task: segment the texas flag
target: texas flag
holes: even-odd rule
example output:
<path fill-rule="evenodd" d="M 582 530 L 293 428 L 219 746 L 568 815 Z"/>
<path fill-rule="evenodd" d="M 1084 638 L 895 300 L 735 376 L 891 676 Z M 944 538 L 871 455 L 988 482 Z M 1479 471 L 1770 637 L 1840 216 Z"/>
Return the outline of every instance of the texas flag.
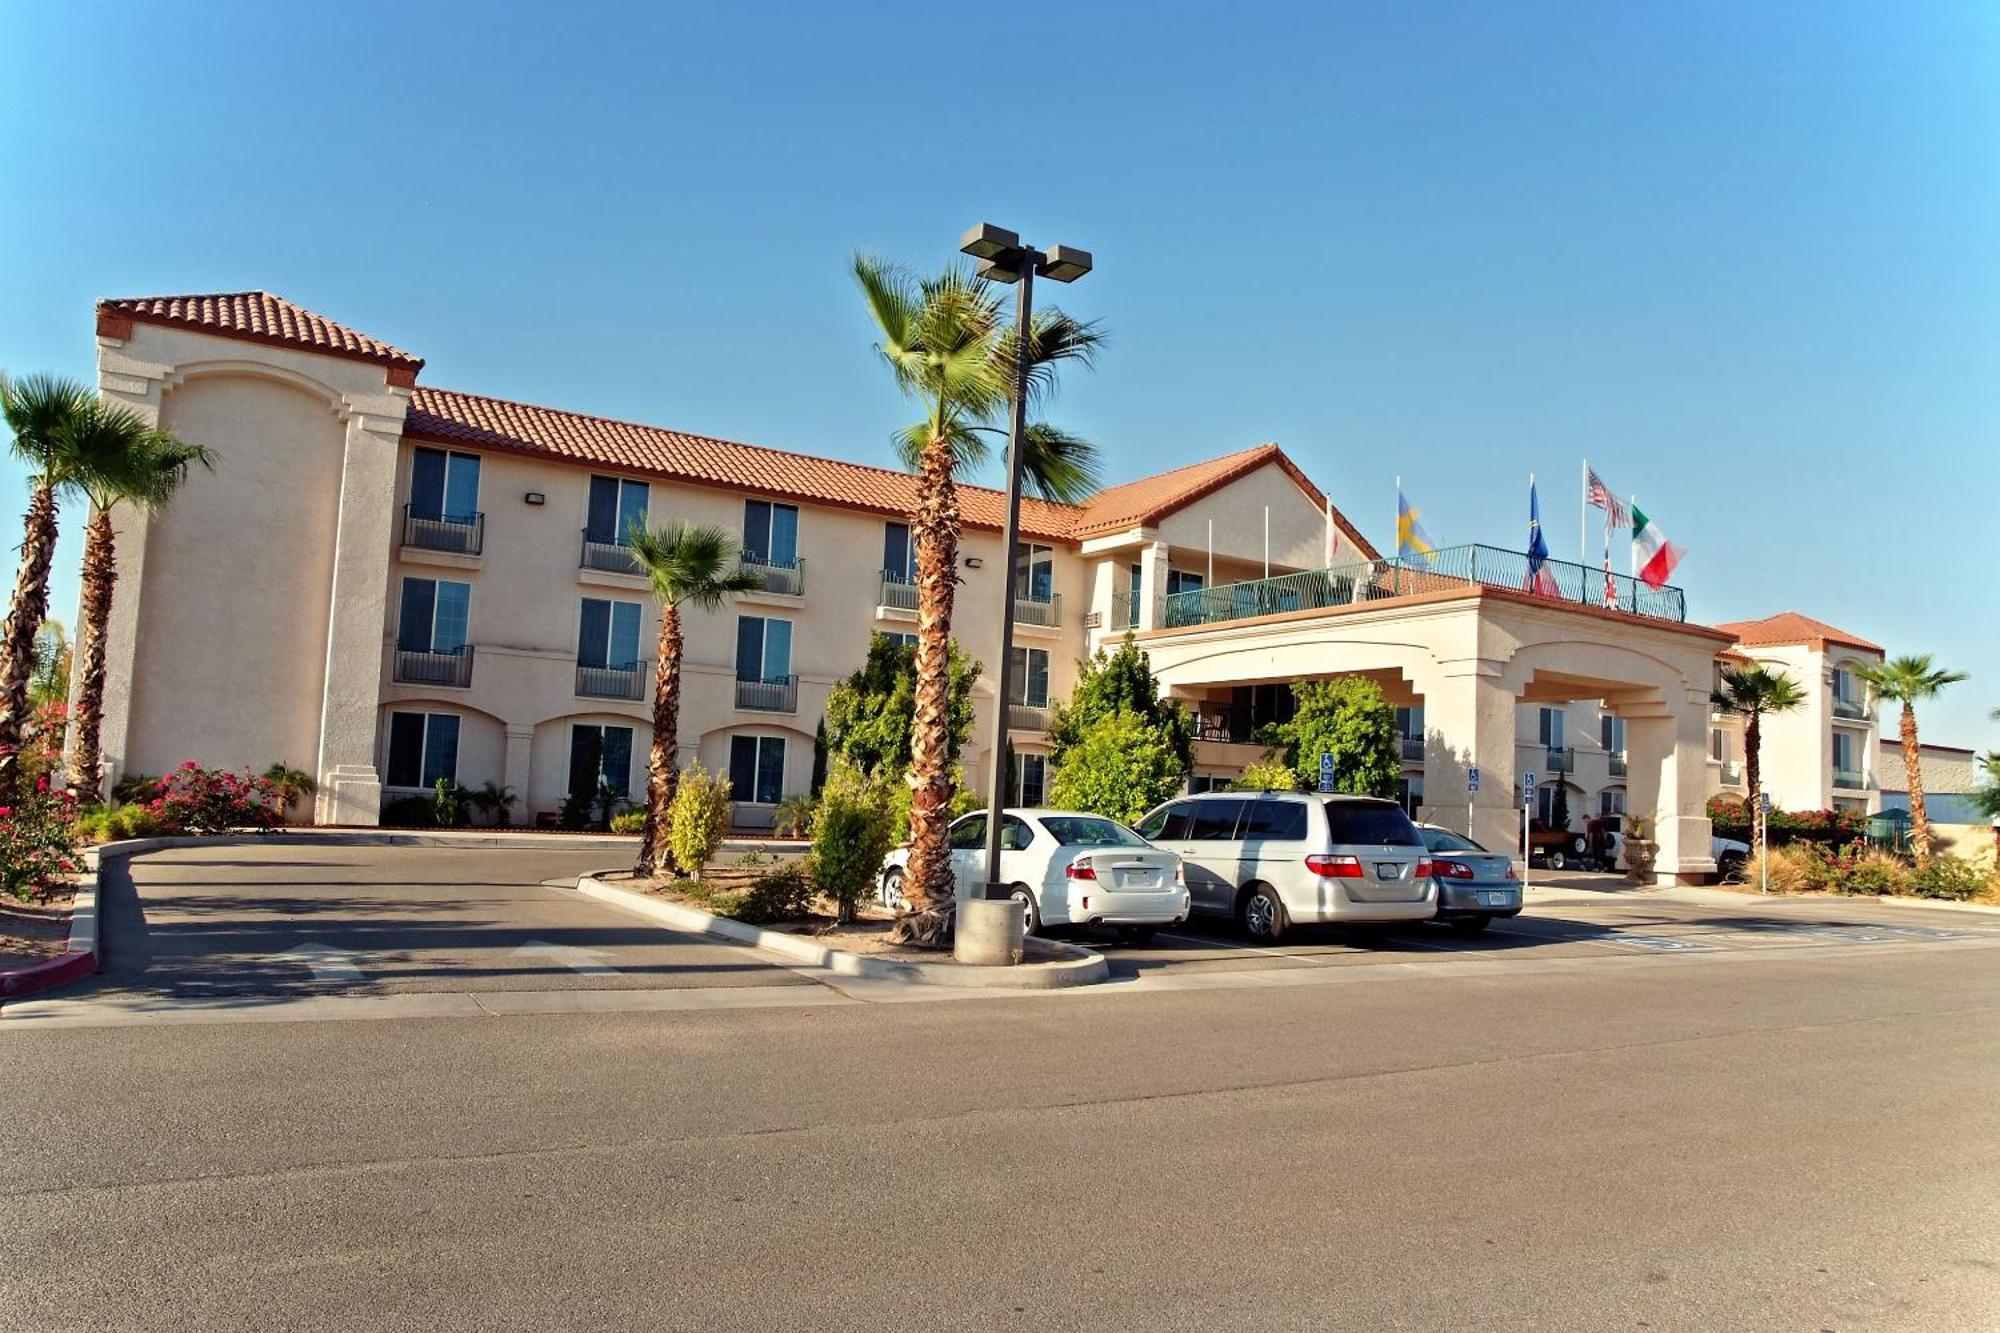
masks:
<path fill-rule="evenodd" d="M 1528 574 L 1524 587 L 1529 593 L 1549 597 L 1559 597 L 1561 592 L 1554 573 L 1548 566 L 1549 555 L 1542 529 L 1536 485 L 1531 476 L 1528 558 Z"/>
<path fill-rule="evenodd" d="M 1656 590 L 1664 586 L 1685 554 L 1684 550 L 1670 542 L 1661 530 L 1634 503 L 1631 507 L 1633 539 L 1633 563 L 1638 576 L 1649 587 Z"/>

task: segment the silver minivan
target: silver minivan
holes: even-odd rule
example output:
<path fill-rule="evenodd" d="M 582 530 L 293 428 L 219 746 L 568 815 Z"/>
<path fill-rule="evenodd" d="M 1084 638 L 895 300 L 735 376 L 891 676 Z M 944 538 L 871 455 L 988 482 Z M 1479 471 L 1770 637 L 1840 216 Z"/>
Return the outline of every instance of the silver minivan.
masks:
<path fill-rule="evenodd" d="M 1317 923 L 1388 923 L 1426 920 L 1437 910 L 1437 892 L 1425 847 L 1415 826 L 1396 802 L 1366 797 L 1289 792 L 1217 792 L 1181 797 L 1154 809 L 1134 827 L 1148 842 L 1182 856 L 1193 913 L 1232 918 L 1255 940 L 1276 940 L 1288 926 Z"/>

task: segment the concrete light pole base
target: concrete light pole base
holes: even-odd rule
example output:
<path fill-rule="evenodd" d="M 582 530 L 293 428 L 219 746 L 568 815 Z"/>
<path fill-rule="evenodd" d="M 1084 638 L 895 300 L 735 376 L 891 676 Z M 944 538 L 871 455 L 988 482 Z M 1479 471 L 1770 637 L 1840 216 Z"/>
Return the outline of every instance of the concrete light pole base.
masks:
<path fill-rule="evenodd" d="M 961 899 L 955 906 L 954 959 L 961 964 L 980 966 L 1012 966 L 1022 963 L 1025 946 L 1025 912 L 1023 903 L 1011 898 L 1003 900 Z"/>

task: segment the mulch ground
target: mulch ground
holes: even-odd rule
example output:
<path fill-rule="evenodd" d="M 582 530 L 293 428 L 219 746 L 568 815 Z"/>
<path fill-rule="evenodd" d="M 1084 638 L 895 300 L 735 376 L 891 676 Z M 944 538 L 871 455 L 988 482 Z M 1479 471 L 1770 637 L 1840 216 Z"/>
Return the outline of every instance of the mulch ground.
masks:
<path fill-rule="evenodd" d="M 22 902 L 0 894 L 0 972 L 19 970 L 45 961 L 66 952 L 70 932 L 73 892 L 65 889 L 44 902 Z"/>

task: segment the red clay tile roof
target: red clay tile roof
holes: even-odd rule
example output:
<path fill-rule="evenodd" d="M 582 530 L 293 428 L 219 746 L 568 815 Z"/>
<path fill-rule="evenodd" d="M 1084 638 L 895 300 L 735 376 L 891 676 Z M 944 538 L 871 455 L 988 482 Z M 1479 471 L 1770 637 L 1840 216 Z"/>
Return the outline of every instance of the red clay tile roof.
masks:
<path fill-rule="evenodd" d="M 915 510 L 918 481 L 912 474 L 421 385 L 415 387 L 404 434 L 412 439 L 548 455 L 638 474 L 901 516 Z M 1077 510 L 1024 497 L 1021 518 L 1022 535 L 1043 540 L 1068 540 Z M 1004 525 L 1004 493 L 987 488 L 962 485 L 957 491 L 965 524 L 998 532 Z"/>
<path fill-rule="evenodd" d="M 109 317 L 193 329 L 253 341 L 289 346 L 393 366 L 414 374 L 424 366 L 423 359 L 342 325 L 265 291 L 234 293 L 109 299 L 98 302 L 99 319 Z"/>
<path fill-rule="evenodd" d="M 1275 443 L 1266 444 L 1109 488 L 1092 497 L 1083 508 L 1071 535 L 1081 539 L 1151 524 L 1267 464 L 1276 463 L 1318 507 L 1325 507 L 1326 497 Z M 1371 559 L 1379 558 L 1377 552 L 1337 509 L 1333 520 L 1349 542 Z"/>
<path fill-rule="evenodd" d="M 1830 643 L 1878 652 L 1884 651 L 1879 645 L 1830 625 L 1794 611 L 1785 611 L 1761 620 L 1721 623 L 1714 628 L 1735 635 L 1738 643 L 1746 647 L 1800 645 L 1824 652 Z"/>

